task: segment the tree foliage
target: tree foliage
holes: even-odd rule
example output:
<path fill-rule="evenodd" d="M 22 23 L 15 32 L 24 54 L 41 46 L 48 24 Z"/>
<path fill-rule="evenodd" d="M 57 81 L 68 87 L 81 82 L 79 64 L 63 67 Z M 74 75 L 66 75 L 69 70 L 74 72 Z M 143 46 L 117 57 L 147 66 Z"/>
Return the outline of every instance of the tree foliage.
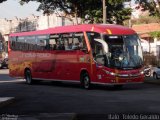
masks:
<path fill-rule="evenodd" d="M 22 4 L 26 3 L 30 1 L 35 1 L 40 2 L 40 6 L 39 6 L 38 10 L 42 10 L 44 14 L 48 14 L 61 11 L 67 15 L 70 15 L 75 17 L 79 17 L 83 19 L 84 21 L 86 20 L 92 23 L 102 23 L 102 15 L 103 17 L 102 8 L 102 0 L 21 0 L 20 3 Z M 124 20 L 129 19 L 131 14 L 131 8 L 125 8 L 123 2 L 127 0 L 106 0 L 107 10 L 107 22 L 109 23 L 113 23 L 122 24 Z"/>
<path fill-rule="evenodd" d="M 8 1 L 6 0 L 0 0 L 0 4 L 1 3 L 5 1 Z"/>
<path fill-rule="evenodd" d="M 160 18 L 160 0 L 135 0 L 135 2 L 140 4 L 144 9 L 145 10 L 149 10 L 150 16 L 155 16 Z"/>
<path fill-rule="evenodd" d="M 39 11 L 42 10 L 44 14 L 49 14 L 55 12 L 59 13 L 59 11 L 61 11 L 66 15 L 74 16 L 75 17 L 79 17 L 83 19 L 83 20 L 87 20 L 92 23 L 102 23 L 102 0 L 19 0 L 22 5 L 31 1 L 39 2 L 40 4 L 37 10 Z M 131 8 L 125 8 L 124 6 L 124 2 L 129 2 L 132 0 L 106 0 L 107 9 L 107 22 L 109 23 L 113 23 L 122 24 L 124 20 L 126 20 L 130 18 L 131 12 Z M 140 4 L 144 9 L 145 10 L 149 10 L 149 12 L 151 16 L 155 16 L 160 18 L 160 0 L 134 0 L 135 2 Z M 0 4 L 1 3 L 8 0 L 0 0 Z"/>
<path fill-rule="evenodd" d="M 132 8 L 125 8 L 124 6 L 124 2 L 127 0 L 106 0 L 107 2 L 107 15 L 108 21 L 109 23 L 113 23 L 113 21 L 119 24 L 122 24 L 124 20 L 129 19 L 131 15 L 132 10 L 130 9 Z"/>
<path fill-rule="evenodd" d="M 160 31 L 154 31 L 156 32 L 152 32 L 150 33 L 151 37 L 156 38 L 160 38 Z"/>
<path fill-rule="evenodd" d="M 143 24 L 156 23 L 160 23 L 160 21 L 159 17 L 154 16 L 150 16 L 146 15 L 148 16 L 140 16 L 140 17 L 136 19 L 133 19 L 132 18 L 131 23 L 135 25 L 136 24 Z"/>

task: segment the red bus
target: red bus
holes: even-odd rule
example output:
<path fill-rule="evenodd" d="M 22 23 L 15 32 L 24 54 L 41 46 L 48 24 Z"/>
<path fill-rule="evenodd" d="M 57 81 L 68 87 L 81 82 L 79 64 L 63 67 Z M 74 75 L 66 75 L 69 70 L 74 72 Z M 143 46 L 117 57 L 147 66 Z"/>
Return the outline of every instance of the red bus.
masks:
<path fill-rule="evenodd" d="M 139 38 L 135 31 L 126 27 L 118 25 L 113 25 L 86 24 L 82 25 L 78 25 L 50 28 L 45 30 L 41 30 L 29 32 L 16 33 L 10 34 L 9 43 L 9 66 L 10 76 L 15 77 L 24 78 L 28 84 L 32 84 L 36 80 L 51 80 L 56 81 L 77 82 L 81 83 L 82 86 L 87 89 L 90 88 L 91 84 L 101 84 L 108 85 L 121 86 L 125 84 L 134 83 L 141 83 L 144 81 L 143 66 L 143 60 L 142 49 Z"/>

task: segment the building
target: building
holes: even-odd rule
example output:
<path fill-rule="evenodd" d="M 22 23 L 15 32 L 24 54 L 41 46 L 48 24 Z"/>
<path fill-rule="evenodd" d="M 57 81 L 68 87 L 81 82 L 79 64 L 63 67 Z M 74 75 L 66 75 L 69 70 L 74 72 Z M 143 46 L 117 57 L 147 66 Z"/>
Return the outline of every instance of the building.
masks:
<path fill-rule="evenodd" d="M 158 23 L 150 23 L 148 24 L 143 24 L 137 25 L 133 25 L 132 28 L 133 29 L 137 32 L 142 40 L 142 46 L 145 54 L 143 55 L 147 57 L 144 57 L 147 62 L 145 63 L 154 65 L 159 64 L 160 64 L 160 38 L 153 38 L 150 34 L 151 32 L 160 31 L 160 24 Z"/>
<path fill-rule="evenodd" d="M 52 14 L 50 15 L 43 15 L 39 16 L 38 20 L 37 21 L 37 25 L 36 29 L 39 30 L 46 29 L 52 27 L 60 26 L 71 25 L 75 24 L 74 18 L 72 19 L 70 19 L 64 16 L 60 16 L 56 14 Z"/>
<path fill-rule="evenodd" d="M 68 16 L 60 15 L 61 14 L 56 14 L 46 15 L 36 16 L 33 14 L 31 15 L 26 18 L 22 18 L 14 17 L 14 18 L 10 20 L 6 19 L 0 19 L 0 32 L 4 38 L 6 42 L 7 40 L 8 42 L 8 36 L 10 33 L 17 32 L 21 32 L 30 31 L 46 29 L 52 27 L 61 26 L 70 25 L 74 25 L 76 23 L 76 19 L 72 17 Z M 78 23 L 82 22 L 80 21 L 82 20 L 78 18 Z"/>
<path fill-rule="evenodd" d="M 148 41 L 150 45 L 149 48 L 149 52 L 154 54 L 156 57 L 158 53 L 159 54 L 157 51 L 157 49 L 160 49 L 159 46 L 160 48 L 160 40 L 156 38 L 152 38 L 150 35 L 151 32 L 160 31 L 160 24 L 158 23 L 150 23 L 148 24 L 143 24 L 137 25 L 133 25 L 132 28 L 133 29 L 138 33 L 141 38 L 146 40 Z"/>

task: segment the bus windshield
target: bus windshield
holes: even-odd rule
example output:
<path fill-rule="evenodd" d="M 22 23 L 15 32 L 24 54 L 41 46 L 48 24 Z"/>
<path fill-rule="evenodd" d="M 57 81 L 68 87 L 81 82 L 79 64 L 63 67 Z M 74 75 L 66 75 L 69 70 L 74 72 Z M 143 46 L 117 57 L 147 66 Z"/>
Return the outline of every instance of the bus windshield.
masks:
<path fill-rule="evenodd" d="M 95 39 L 95 45 L 97 49 L 96 51 L 97 51 L 94 56 L 96 62 L 104 65 L 107 67 L 113 68 L 124 69 L 131 69 L 138 68 L 142 67 L 143 61 L 142 49 L 140 44 L 140 40 L 138 36 L 136 35 L 129 35 L 113 36 L 103 35 L 103 39 Z"/>

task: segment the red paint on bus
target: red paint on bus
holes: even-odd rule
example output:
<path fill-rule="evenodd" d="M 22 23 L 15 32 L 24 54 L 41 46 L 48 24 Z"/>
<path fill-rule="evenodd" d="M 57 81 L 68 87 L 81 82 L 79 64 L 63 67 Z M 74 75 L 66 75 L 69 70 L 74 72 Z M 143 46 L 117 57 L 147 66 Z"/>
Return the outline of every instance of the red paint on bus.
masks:
<path fill-rule="evenodd" d="M 141 67 L 137 67 L 130 69 L 120 69 L 117 67 L 108 67 L 105 65 L 99 64 L 94 58 L 92 49 L 91 45 L 91 41 L 87 33 L 96 33 L 102 35 L 120 36 L 127 35 L 132 35 L 136 34 L 135 31 L 126 27 L 118 25 L 106 25 L 88 24 L 83 25 L 67 26 L 51 28 L 44 30 L 40 30 L 28 32 L 14 33 L 10 34 L 9 47 L 9 62 L 10 76 L 14 77 L 27 78 L 27 69 L 30 73 L 32 80 L 49 80 L 62 81 L 81 82 L 83 85 L 85 79 L 89 79 L 89 83 L 98 84 L 102 84 L 121 85 L 131 83 L 140 83 L 144 81 L 144 78 L 142 66 Z M 75 39 L 83 38 L 84 42 L 86 45 L 86 51 L 84 48 L 67 50 L 52 49 L 51 46 L 59 44 L 59 41 L 64 42 L 69 46 L 70 42 L 76 35 Z M 34 40 L 35 44 L 34 42 L 28 43 L 29 39 Z M 47 35 L 42 39 L 36 36 L 42 36 Z M 55 36 L 58 35 L 58 37 L 53 38 L 50 36 Z M 88 74 L 88 78 L 84 77 Z M 39 45 L 40 42 L 44 45 Z M 28 37 L 34 37 L 34 39 L 30 38 Z M 39 38 L 39 43 L 37 42 Z M 71 42 L 74 43 L 74 41 Z"/>

